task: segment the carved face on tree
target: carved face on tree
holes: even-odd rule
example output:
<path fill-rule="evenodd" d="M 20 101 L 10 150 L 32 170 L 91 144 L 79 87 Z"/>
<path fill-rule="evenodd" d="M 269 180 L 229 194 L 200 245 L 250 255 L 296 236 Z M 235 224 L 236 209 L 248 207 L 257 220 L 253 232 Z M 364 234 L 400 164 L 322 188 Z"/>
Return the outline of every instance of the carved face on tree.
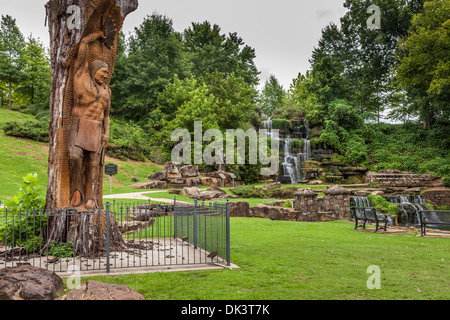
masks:
<path fill-rule="evenodd" d="M 94 80 L 100 85 L 102 85 L 106 83 L 107 81 L 108 73 L 108 69 L 107 67 L 103 67 L 96 72 L 94 76 Z"/>
<path fill-rule="evenodd" d="M 99 60 L 92 62 L 91 71 L 91 75 L 93 79 L 96 83 L 100 85 L 104 85 L 107 81 L 108 77 L 108 65 L 106 62 Z"/>

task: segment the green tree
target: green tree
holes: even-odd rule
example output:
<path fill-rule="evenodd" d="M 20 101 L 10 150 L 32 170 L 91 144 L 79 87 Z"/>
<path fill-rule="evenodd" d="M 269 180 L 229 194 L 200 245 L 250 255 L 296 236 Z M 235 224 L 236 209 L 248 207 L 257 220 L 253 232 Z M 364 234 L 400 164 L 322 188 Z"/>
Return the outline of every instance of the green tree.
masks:
<path fill-rule="evenodd" d="M 395 52 L 398 40 L 407 34 L 413 14 L 421 9 L 424 0 L 365 0 L 361 1 L 347 0 L 344 5 L 348 10 L 347 14 L 341 19 L 341 30 L 350 48 L 346 51 L 352 58 L 346 66 L 350 70 L 348 78 L 355 88 L 355 95 L 353 104 L 357 106 L 368 115 L 373 114 L 380 122 L 380 113 L 388 107 L 395 107 L 403 101 L 398 101 L 399 96 L 396 92 L 396 87 L 392 85 L 394 79 L 393 72 L 397 62 Z M 381 30 L 369 30 L 366 22 L 369 16 L 366 9 L 371 5 L 376 5 L 380 7 L 381 13 Z"/>
<path fill-rule="evenodd" d="M 18 90 L 24 94 L 29 105 L 28 109 L 39 118 L 49 116 L 49 105 L 51 86 L 51 70 L 49 57 L 43 44 L 30 36 L 27 40 L 24 55 L 25 63 L 24 74 L 25 72 L 24 78 Z"/>
<path fill-rule="evenodd" d="M 419 115 L 425 129 L 431 129 L 432 125 L 439 119 L 448 120 L 450 116 L 449 104 L 450 96 L 450 8 L 450 0 L 424 2 L 424 11 L 414 16 L 411 31 L 400 43 L 398 48 L 400 61 L 397 71 L 399 85 L 404 89 L 413 100 L 412 107 Z"/>
<path fill-rule="evenodd" d="M 413 14 L 420 11 L 424 0 L 346 0 L 343 6 L 349 10 L 341 20 L 341 29 L 332 23 L 324 29 L 318 47 L 314 49 L 311 60 L 312 67 L 323 62 L 323 58 L 329 57 L 335 66 L 333 69 L 347 82 L 349 92 L 347 98 L 350 104 L 358 108 L 365 118 L 380 120 L 380 115 L 385 109 L 405 105 L 405 95 L 400 93 L 394 82 L 393 72 L 398 62 L 395 53 L 398 40 L 407 34 Z M 367 9 L 372 5 L 380 6 L 381 13 L 381 29 L 370 30 L 367 26 L 367 20 L 369 16 Z"/>
<path fill-rule="evenodd" d="M 232 74 L 227 77 L 221 73 L 215 72 L 196 79 L 193 77 L 182 80 L 175 76 L 174 82 L 166 86 L 165 90 L 159 95 L 159 111 L 163 120 L 162 127 L 166 127 L 170 130 L 185 128 L 193 133 L 194 121 L 202 121 L 204 130 L 213 128 L 225 130 L 228 129 L 236 129 L 245 126 L 251 121 L 255 113 L 256 107 L 254 101 L 257 93 L 255 89 L 247 83 L 243 79 Z"/>
<path fill-rule="evenodd" d="M 5 82 L 8 86 L 9 109 L 12 109 L 12 105 L 13 85 L 17 85 L 24 77 L 24 68 L 25 62 L 24 55 L 25 41 L 23 36 L 16 24 L 16 20 L 9 15 L 3 16 L 2 14 L 0 33 L 0 81 Z"/>
<path fill-rule="evenodd" d="M 265 83 L 264 87 L 259 95 L 258 100 L 259 109 L 264 116 L 268 118 L 271 118 L 274 111 L 283 107 L 284 101 L 286 97 L 286 93 L 274 75 L 270 75 L 269 79 Z"/>
<path fill-rule="evenodd" d="M 227 36 L 221 33 L 221 29 L 217 24 L 212 25 L 207 21 L 200 23 L 192 23 L 192 26 L 188 28 L 184 31 L 183 38 L 184 45 L 193 64 L 192 75 L 201 76 L 218 71 L 229 77 L 233 72 L 237 77 L 241 77 L 248 83 L 252 85 L 257 85 L 259 72 L 256 67 L 254 61 L 256 55 L 254 49 L 244 43 L 244 41 L 235 33 L 231 33 Z"/>
<path fill-rule="evenodd" d="M 119 48 L 119 71 L 113 82 L 112 88 L 115 92 L 112 103 L 112 114 L 126 119 L 139 120 L 147 118 L 152 111 L 156 109 L 158 94 L 164 90 L 165 86 L 171 82 L 175 74 L 182 78 L 190 75 L 190 64 L 184 52 L 180 34 L 174 31 L 172 19 L 155 13 L 150 16 L 146 17 L 141 25 L 135 29 L 135 33 L 130 38 L 128 42 L 128 51 L 126 55 L 122 42 Z"/>

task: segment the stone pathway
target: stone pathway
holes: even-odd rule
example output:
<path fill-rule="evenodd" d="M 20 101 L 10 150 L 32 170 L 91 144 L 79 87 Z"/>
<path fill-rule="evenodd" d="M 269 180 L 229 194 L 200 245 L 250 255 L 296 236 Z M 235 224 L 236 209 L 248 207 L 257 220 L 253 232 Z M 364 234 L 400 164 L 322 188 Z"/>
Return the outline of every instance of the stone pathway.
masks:
<path fill-rule="evenodd" d="M 148 200 L 165 203 L 172 204 L 173 204 L 173 200 L 169 199 L 155 198 L 147 196 L 144 194 L 159 193 L 164 191 L 142 191 L 144 192 L 126 193 L 122 194 L 106 195 L 103 196 L 103 199 L 127 199 L 144 200 Z M 189 204 L 188 202 L 184 202 L 180 201 L 177 200 L 177 203 Z"/>

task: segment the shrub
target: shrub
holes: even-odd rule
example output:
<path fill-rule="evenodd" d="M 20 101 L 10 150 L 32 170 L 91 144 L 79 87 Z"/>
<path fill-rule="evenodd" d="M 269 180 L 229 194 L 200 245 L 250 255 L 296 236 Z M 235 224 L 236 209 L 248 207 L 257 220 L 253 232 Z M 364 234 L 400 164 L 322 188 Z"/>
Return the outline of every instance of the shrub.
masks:
<path fill-rule="evenodd" d="M 254 186 L 242 186 L 244 187 L 239 187 L 230 189 L 232 193 L 242 198 L 264 198 L 264 192 L 261 191 L 261 189 Z"/>
<path fill-rule="evenodd" d="M 232 193 L 242 198 L 263 198 L 284 199 L 289 199 L 295 197 L 295 193 L 298 188 L 296 187 L 286 187 L 278 185 L 274 185 L 276 186 L 266 187 L 246 186 L 234 188 L 230 189 Z M 292 204 L 289 206 L 292 207 Z"/>
<path fill-rule="evenodd" d="M 378 212 L 382 212 L 390 215 L 397 216 L 399 211 L 399 209 L 397 205 L 389 202 L 388 200 L 383 197 L 379 195 L 373 196 L 375 195 L 368 195 L 369 198 L 371 203 Z"/>
<path fill-rule="evenodd" d="M 273 119 L 272 122 L 273 129 L 277 129 L 282 130 L 282 131 L 287 130 L 291 128 L 291 123 L 289 120 L 283 119 Z"/>
<path fill-rule="evenodd" d="M 48 255 L 50 255 L 61 258 L 66 258 L 73 257 L 74 255 L 73 248 L 73 244 L 72 242 L 64 243 L 57 242 L 53 240 L 49 242 L 48 251 L 43 254 Z"/>
<path fill-rule="evenodd" d="M 49 142 L 49 138 L 48 123 L 44 121 L 30 121 L 22 122 L 10 121 L 6 122 L 2 128 L 6 135 L 20 138 L 24 138 L 39 142 Z"/>
<path fill-rule="evenodd" d="M 32 253 L 39 252 L 45 244 L 45 243 L 44 239 L 40 236 L 36 236 L 32 235 L 34 236 L 29 237 L 27 241 L 22 242 L 22 246 L 23 250 L 29 253 Z"/>
<path fill-rule="evenodd" d="M 110 141 L 106 152 L 111 156 L 123 160 L 130 159 L 138 161 L 146 161 L 153 151 L 150 147 L 147 136 L 142 128 L 134 123 L 115 119 L 112 118 L 110 124 Z"/>
<path fill-rule="evenodd" d="M 287 200 L 283 203 L 282 207 L 285 208 L 292 208 L 293 206 L 292 202 L 291 200 Z"/>
<path fill-rule="evenodd" d="M 442 180 L 443 185 L 446 187 L 450 187 L 450 176 L 445 176 Z"/>
<path fill-rule="evenodd" d="M 29 174 L 23 178 L 22 186 L 16 195 L 1 202 L 6 206 L 0 210 L 4 217 L 0 218 L 0 239 L 5 245 L 12 246 L 18 245 L 24 240 L 32 236 L 39 236 L 41 228 L 45 227 L 47 223 L 47 217 L 42 211 L 45 205 L 45 199 L 41 196 L 41 192 L 38 181 L 37 174 Z"/>

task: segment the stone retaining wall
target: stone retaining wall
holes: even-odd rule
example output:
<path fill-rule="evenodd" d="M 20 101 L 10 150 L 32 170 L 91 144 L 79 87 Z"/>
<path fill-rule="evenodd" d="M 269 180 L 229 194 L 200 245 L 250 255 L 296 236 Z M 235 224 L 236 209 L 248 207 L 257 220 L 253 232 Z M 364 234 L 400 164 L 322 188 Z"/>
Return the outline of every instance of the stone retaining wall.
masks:
<path fill-rule="evenodd" d="M 429 189 L 424 191 L 424 196 L 426 201 L 431 202 L 438 206 L 449 206 L 450 208 L 450 189 L 443 188 L 439 188 L 437 189 Z"/>
<path fill-rule="evenodd" d="M 254 207 L 250 208 L 248 202 L 230 202 L 230 215 L 233 217 L 253 217 L 266 218 L 274 220 L 302 221 L 307 222 L 314 222 L 329 221 L 349 218 L 350 212 L 350 191 L 338 186 L 334 186 L 324 191 L 325 196 L 322 198 L 317 198 L 317 193 L 310 189 L 300 189 L 296 194 L 296 198 L 294 201 L 294 208 L 286 208 L 279 206 L 272 206 L 261 204 Z"/>

